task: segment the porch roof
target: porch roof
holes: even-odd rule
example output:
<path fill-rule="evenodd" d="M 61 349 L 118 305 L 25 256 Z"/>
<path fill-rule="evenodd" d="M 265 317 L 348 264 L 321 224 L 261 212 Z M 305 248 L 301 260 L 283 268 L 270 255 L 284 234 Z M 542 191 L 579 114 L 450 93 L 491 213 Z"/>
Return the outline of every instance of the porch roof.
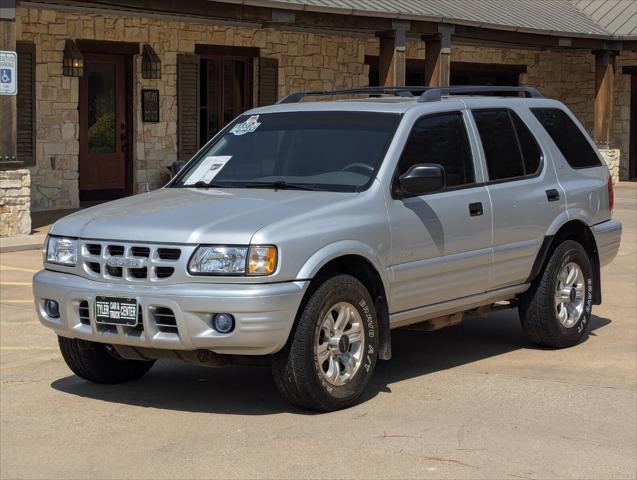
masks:
<path fill-rule="evenodd" d="M 456 24 L 542 34 L 591 37 L 615 38 L 619 39 L 625 36 L 637 36 L 637 3 L 632 0 L 518 0 L 512 1 L 490 0 L 285 0 L 224 0 L 229 3 L 285 9 L 363 16 L 377 16 L 399 20 L 414 20 Z"/>

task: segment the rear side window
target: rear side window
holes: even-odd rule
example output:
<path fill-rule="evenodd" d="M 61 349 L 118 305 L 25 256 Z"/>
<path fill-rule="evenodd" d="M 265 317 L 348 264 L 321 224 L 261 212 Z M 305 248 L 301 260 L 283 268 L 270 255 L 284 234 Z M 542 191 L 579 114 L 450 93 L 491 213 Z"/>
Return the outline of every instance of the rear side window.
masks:
<path fill-rule="evenodd" d="M 501 180 L 522 178 L 536 174 L 540 167 L 542 158 L 542 153 L 537 142 L 522 120 L 515 113 L 507 109 L 486 109 L 472 111 L 477 126 L 484 151 L 490 180 Z"/>
<path fill-rule="evenodd" d="M 531 108 L 532 112 L 543 126 L 554 142 L 570 166 L 574 168 L 583 168 L 596 167 L 602 165 L 595 151 L 583 133 L 568 115 L 563 110 L 555 108 Z"/>
<path fill-rule="evenodd" d="M 445 170 L 447 187 L 454 187 L 474 183 L 474 170 L 472 156 L 462 115 L 458 112 L 450 112 L 423 117 L 415 123 L 400 160 L 399 165 L 399 175 L 405 173 L 411 166 L 421 163 L 440 164 Z"/>

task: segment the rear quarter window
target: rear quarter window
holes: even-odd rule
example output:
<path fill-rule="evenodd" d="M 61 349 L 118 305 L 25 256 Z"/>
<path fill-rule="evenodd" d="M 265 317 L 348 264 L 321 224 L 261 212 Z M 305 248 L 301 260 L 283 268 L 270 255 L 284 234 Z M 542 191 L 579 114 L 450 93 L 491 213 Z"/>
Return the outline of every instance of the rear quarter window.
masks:
<path fill-rule="evenodd" d="M 565 111 L 555 108 L 532 108 L 531 111 L 539 121 L 552 139 L 569 165 L 575 169 L 595 167 L 602 165 L 596 152 L 580 129 L 573 121 Z"/>

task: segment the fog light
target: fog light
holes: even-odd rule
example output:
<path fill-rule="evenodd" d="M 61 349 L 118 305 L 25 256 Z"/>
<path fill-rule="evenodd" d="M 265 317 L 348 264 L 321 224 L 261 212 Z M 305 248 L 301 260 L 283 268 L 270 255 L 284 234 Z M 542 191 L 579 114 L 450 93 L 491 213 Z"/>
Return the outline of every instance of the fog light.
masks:
<path fill-rule="evenodd" d="M 230 314 L 226 313 L 218 313 L 213 316 L 213 327 L 217 332 L 225 334 L 230 332 L 234 329 L 235 323 L 234 317 Z"/>
<path fill-rule="evenodd" d="M 60 315 L 59 310 L 59 305 L 57 301 L 49 299 L 46 299 L 44 303 L 44 308 L 45 312 L 49 317 L 54 318 L 59 318 Z"/>

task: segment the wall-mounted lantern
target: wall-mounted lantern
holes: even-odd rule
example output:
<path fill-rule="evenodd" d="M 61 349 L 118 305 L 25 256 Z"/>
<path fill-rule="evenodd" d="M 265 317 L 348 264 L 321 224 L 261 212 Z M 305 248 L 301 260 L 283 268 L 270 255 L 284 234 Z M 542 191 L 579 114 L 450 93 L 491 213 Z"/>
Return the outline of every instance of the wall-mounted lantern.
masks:
<path fill-rule="evenodd" d="M 151 46 L 147 44 L 143 44 L 142 61 L 142 78 L 147 79 L 161 79 L 161 62 L 158 56 Z"/>
<path fill-rule="evenodd" d="M 67 39 L 65 43 L 63 62 L 63 76 L 80 77 L 83 75 L 84 61 L 82 54 L 73 40 Z"/>

